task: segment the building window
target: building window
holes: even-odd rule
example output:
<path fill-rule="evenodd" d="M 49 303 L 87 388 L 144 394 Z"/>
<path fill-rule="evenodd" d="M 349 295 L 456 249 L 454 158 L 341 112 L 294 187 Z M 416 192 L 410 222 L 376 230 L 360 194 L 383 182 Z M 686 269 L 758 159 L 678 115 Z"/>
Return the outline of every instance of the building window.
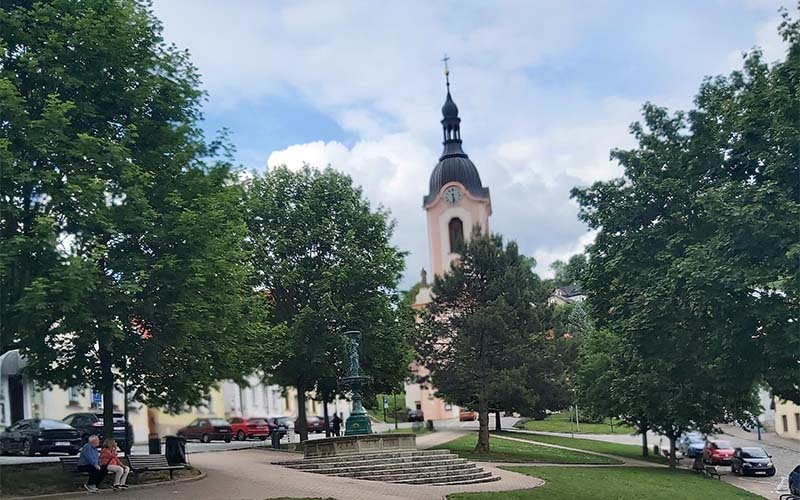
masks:
<path fill-rule="evenodd" d="M 800 430 L 800 413 L 795 413 L 795 416 L 796 428 L 799 432 Z"/>
<path fill-rule="evenodd" d="M 458 217 L 451 219 L 448 225 L 449 232 L 450 248 L 450 253 L 456 253 L 458 249 L 463 243 L 464 239 L 463 228 L 463 223 Z"/>
<path fill-rule="evenodd" d="M 68 400 L 70 406 L 76 406 L 80 405 L 81 391 L 76 387 L 72 387 L 68 389 Z"/>
<path fill-rule="evenodd" d="M 788 422 L 787 415 L 782 415 L 782 421 L 784 432 L 788 432 Z"/>

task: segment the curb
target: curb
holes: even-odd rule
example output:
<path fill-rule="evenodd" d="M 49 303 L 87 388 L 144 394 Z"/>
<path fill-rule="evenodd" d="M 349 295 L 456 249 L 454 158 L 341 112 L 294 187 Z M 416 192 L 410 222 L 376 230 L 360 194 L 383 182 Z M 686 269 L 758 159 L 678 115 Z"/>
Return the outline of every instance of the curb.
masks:
<path fill-rule="evenodd" d="M 167 485 L 171 485 L 198 481 L 207 477 L 206 473 L 201 472 L 198 476 L 169 481 L 165 481 L 140 485 L 133 485 L 129 487 L 127 491 L 137 491 Z M 31 496 L 23 496 L 9 497 L 4 500 L 56 500 L 64 498 L 70 498 L 83 493 L 89 496 L 89 492 L 73 491 L 75 492 L 56 493 Z M 110 489 L 103 489 L 97 494 L 105 495 L 114 493 L 118 490 Z"/>

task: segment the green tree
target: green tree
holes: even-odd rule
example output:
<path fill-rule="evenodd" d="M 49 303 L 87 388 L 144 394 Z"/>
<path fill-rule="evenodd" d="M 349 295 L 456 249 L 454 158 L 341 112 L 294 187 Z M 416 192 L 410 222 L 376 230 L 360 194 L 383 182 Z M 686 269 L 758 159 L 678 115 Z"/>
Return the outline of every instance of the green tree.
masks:
<path fill-rule="evenodd" d="M 534 405 L 537 397 L 535 386 L 529 385 L 530 373 L 539 368 L 537 361 L 546 344 L 542 327 L 548 292 L 532 269 L 534 261 L 520 254 L 514 242 L 504 245 L 499 235 L 480 236 L 476 231 L 470 241 L 462 247 L 460 260 L 442 277 L 436 276 L 433 287 L 433 298 L 424 315 L 417 350 L 424 364 L 431 371 L 431 380 L 440 395 L 447 400 L 465 407 L 477 408 L 480 426 L 479 437 L 475 453 L 489 453 L 488 414 L 491 404 L 512 402 L 519 407 Z"/>
<path fill-rule="evenodd" d="M 199 403 L 214 380 L 238 376 L 246 357 L 239 355 L 261 309 L 251 286 L 247 255 L 242 246 L 247 233 L 240 207 L 240 190 L 234 185 L 222 142 L 206 143 L 198 128 L 202 91 L 187 54 L 162 43 L 160 25 L 144 4 L 131 1 L 75 1 L 55 0 L 39 2 L 4 2 L 0 15 L 0 156 L 2 168 L 0 226 L 3 236 L 0 246 L 0 345 L 4 349 L 19 347 L 28 360 L 27 373 L 39 383 L 102 388 L 105 400 L 105 435 L 111 435 L 114 388 L 123 377 L 137 399 L 152 405 L 173 406 Z"/>
<path fill-rule="evenodd" d="M 263 369 L 278 383 L 297 388 L 301 440 L 307 439 L 305 407 L 306 393 L 316 389 L 328 401 L 336 390 L 336 378 L 343 375 L 347 367 L 344 331 L 354 329 L 362 331 L 361 366 L 373 378 L 372 391 L 392 392 L 403 379 L 412 358 L 409 342 L 413 321 L 412 315 L 399 306 L 400 296 L 396 289 L 404 264 L 404 254 L 389 243 L 394 228 L 388 213 L 381 209 L 373 210 L 349 177 L 330 169 L 320 171 L 306 167 L 296 172 L 280 166 L 253 180 L 249 186 L 247 203 L 250 237 L 255 253 L 254 264 L 258 272 L 258 285 L 267 291 L 272 305 L 271 332 L 266 332 L 264 342 L 275 344 L 263 361 Z"/>
<path fill-rule="evenodd" d="M 581 285 L 581 275 L 587 264 L 586 255 L 582 253 L 571 256 L 566 263 L 560 260 L 554 261 L 550 267 L 554 274 L 554 282 L 556 286 Z"/>
<path fill-rule="evenodd" d="M 572 191 L 581 206 L 581 218 L 600 232 L 591 248 L 587 270 L 583 275 L 594 317 L 626 345 L 635 370 L 628 372 L 624 386 L 639 396 L 649 395 L 646 407 L 650 426 L 669 437 L 674 456 L 675 439 L 686 429 L 710 430 L 717 423 L 750 416 L 756 409 L 753 393 L 757 381 L 765 379 L 779 397 L 800 400 L 800 338 L 797 333 L 799 258 L 797 240 L 800 228 L 800 28 L 786 16 L 780 30 L 790 47 L 785 60 L 769 67 L 756 50 L 747 56 L 742 71 L 704 81 L 691 112 L 672 114 L 648 103 L 644 108 L 644 122 L 632 125 L 638 148 L 612 153 L 625 169 L 625 178 Z"/>

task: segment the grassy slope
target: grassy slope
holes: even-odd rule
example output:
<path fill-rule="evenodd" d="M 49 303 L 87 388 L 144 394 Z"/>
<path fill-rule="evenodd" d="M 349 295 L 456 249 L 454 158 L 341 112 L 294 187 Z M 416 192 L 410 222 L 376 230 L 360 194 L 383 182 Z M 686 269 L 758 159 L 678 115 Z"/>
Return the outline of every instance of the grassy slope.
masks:
<path fill-rule="evenodd" d="M 626 458 L 642 460 L 658 463 L 666 463 L 665 457 L 651 455 L 647 457 L 641 456 L 641 446 L 635 445 L 608 442 L 586 439 L 553 436 L 507 432 L 501 432 L 501 435 L 505 435 L 526 440 L 569 447 L 594 452 L 610 454 Z"/>
<path fill-rule="evenodd" d="M 540 478 L 547 482 L 544 486 L 532 489 L 511 491 L 502 493 L 503 500 L 571 500 L 585 498 L 595 500 L 668 500 L 694 498 L 706 500 L 752 500 L 762 498 L 720 481 L 712 480 L 687 471 L 651 468 L 616 467 L 612 468 L 540 467 L 520 467 L 503 467 L 506 469 Z M 493 500 L 499 497 L 497 491 L 487 493 L 463 493 L 448 496 L 448 500 Z"/>
<path fill-rule="evenodd" d="M 474 455 L 472 452 L 477 442 L 477 434 L 470 434 L 437 446 L 440 449 L 447 449 L 461 457 L 477 461 L 550 463 L 567 464 L 617 464 L 621 462 L 604 457 L 578 452 L 506 440 L 494 437 L 490 438 L 490 455 Z"/>
<path fill-rule="evenodd" d="M 567 412 L 549 414 L 544 420 L 533 420 L 525 422 L 522 428 L 526 430 L 567 433 L 574 432 L 577 434 L 608 434 L 612 433 L 612 428 L 609 424 L 609 420 L 606 420 L 602 423 L 580 423 L 580 433 L 575 429 L 575 425 L 570 423 L 570 414 Z M 629 434 L 634 432 L 634 429 L 614 419 L 613 433 Z"/>

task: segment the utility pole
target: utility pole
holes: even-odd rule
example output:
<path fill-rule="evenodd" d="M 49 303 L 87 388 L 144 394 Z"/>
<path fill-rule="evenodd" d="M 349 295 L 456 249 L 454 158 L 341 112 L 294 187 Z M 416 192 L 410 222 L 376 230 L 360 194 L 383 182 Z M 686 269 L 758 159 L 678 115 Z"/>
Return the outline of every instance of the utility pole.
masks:
<path fill-rule="evenodd" d="M 397 409 L 397 396 L 396 391 L 393 395 L 394 403 L 394 422 L 395 430 L 399 429 L 398 428 Z"/>

